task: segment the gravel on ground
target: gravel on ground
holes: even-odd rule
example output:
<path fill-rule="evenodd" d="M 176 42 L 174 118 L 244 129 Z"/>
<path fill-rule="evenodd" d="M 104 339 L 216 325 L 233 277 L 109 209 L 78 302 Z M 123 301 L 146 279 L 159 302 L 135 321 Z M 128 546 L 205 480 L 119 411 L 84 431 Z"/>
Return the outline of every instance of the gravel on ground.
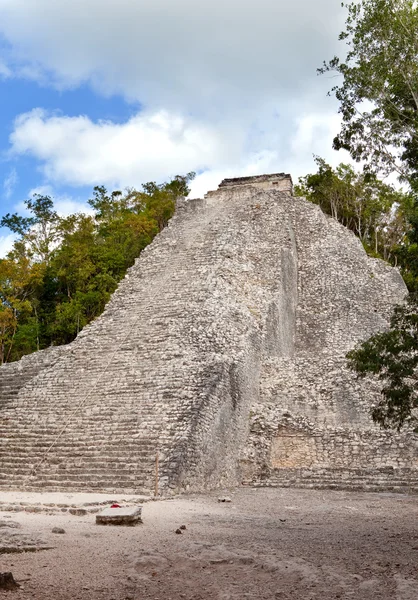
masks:
<path fill-rule="evenodd" d="M 292 600 L 418 600 L 418 497 L 399 494 L 286 489 L 244 488 L 145 503 L 142 510 L 143 524 L 132 527 L 95 525 L 95 514 L 77 515 L 62 513 L 0 512 L 0 572 L 11 571 L 20 588 L 15 591 L 0 591 L 0 595 L 15 600 L 253 600 L 269 599 Z M 68 503 L 68 495 L 58 493 L 53 501 Z M 218 502 L 218 497 L 228 495 L 232 502 Z M 65 533 L 53 533 L 54 528 L 63 529 Z"/>

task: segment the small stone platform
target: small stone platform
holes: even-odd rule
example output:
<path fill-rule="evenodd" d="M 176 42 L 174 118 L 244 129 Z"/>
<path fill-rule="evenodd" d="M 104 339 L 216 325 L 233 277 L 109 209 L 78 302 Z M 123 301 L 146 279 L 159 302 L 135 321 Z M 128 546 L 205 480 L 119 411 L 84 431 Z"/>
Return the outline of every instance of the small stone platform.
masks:
<path fill-rule="evenodd" d="M 96 524 L 101 525 L 123 525 L 132 526 L 142 522 L 141 513 L 142 515 L 142 506 L 135 506 L 133 507 L 109 508 L 104 509 L 101 513 L 96 516 Z"/>

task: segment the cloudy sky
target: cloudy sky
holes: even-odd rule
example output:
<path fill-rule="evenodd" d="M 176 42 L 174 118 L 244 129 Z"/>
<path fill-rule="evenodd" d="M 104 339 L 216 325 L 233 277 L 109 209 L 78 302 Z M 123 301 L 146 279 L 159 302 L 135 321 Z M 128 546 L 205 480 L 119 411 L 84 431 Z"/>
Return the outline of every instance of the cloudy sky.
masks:
<path fill-rule="evenodd" d="M 323 60 L 345 51 L 337 36 L 344 26 L 345 12 L 337 0 L 109 0 L 0 0 L 0 215 L 16 210 L 33 192 L 52 194 L 61 212 L 74 212 L 90 197 L 93 185 L 103 184 L 111 189 L 135 186 L 150 180 L 160 181 L 193 170 L 198 173 L 192 192 L 193 197 L 215 188 L 223 177 L 282 171 L 290 172 L 294 179 L 314 169 L 312 154 L 319 154 L 335 164 L 348 158 L 331 150 L 332 139 L 339 127 L 337 103 L 325 94 L 337 80 L 315 75 Z M 0 257 L 11 242 L 6 229 L 0 230 Z"/>

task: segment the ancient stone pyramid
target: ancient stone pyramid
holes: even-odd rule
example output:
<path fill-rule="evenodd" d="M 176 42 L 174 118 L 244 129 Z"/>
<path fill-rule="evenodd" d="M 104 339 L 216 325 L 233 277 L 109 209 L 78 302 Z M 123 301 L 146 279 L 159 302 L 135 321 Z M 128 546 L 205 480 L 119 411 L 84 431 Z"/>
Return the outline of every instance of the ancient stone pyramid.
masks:
<path fill-rule="evenodd" d="M 368 410 L 377 392 L 368 382 L 359 382 L 345 369 L 345 354 L 356 342 L 385 327 L 393 304 L 402 301 L 406 291 L 399 273 L 380 260 L 368 258 L 357 237 L 302 198 L 293 197 L 290 176 L 281 174 L 225 181 L 203 199 L 180 201 L 171 223 L 142 254 L 118 288 L 102 316 L 86 327 L 72 344 L 34 354 L 0 369 L 0 484 L 1 488 L 149 492 L 155 489 L 157 452 L 159 457 L 158 484 L 163 493 L 238 484 L 327 486 L 370 489 L 418 489 L 417 447 L 410 435 L 387 433 L 372 424 Z"/>

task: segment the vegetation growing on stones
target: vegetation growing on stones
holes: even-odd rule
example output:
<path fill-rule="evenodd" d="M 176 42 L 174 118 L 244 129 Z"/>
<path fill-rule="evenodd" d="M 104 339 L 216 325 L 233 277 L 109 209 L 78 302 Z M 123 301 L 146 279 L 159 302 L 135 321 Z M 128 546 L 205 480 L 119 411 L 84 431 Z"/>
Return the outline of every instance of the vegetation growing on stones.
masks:
<path fill-rule="evenodd" d="M 189 194 L 188 184 L 195 174 L 190 173 L 185 176 L 177 176 L 167 183 L 158 185 L 153 182 L 145 183 L 140 190 L 114 191 L 110 193 L 102 186 L 94 187 L 93 198 L 88 201 L 94 214 L 74 214 L 65 218 L 59 217 L 54 209 L 53 200 L 47 196 L 36 196 L 25 203 L 31 217 L 7 214 L 1 220 L 1 226 L 6 226 L 18 236 L 13 248 L 5 259 L 0 259 L 0 364 L 19 359 L 24 355 L 46 347 L 70 342 L 85 325 L 99 315 L 128 268 L 161 229 L 165 227 L 174 211 L 176 198 Z"/>

